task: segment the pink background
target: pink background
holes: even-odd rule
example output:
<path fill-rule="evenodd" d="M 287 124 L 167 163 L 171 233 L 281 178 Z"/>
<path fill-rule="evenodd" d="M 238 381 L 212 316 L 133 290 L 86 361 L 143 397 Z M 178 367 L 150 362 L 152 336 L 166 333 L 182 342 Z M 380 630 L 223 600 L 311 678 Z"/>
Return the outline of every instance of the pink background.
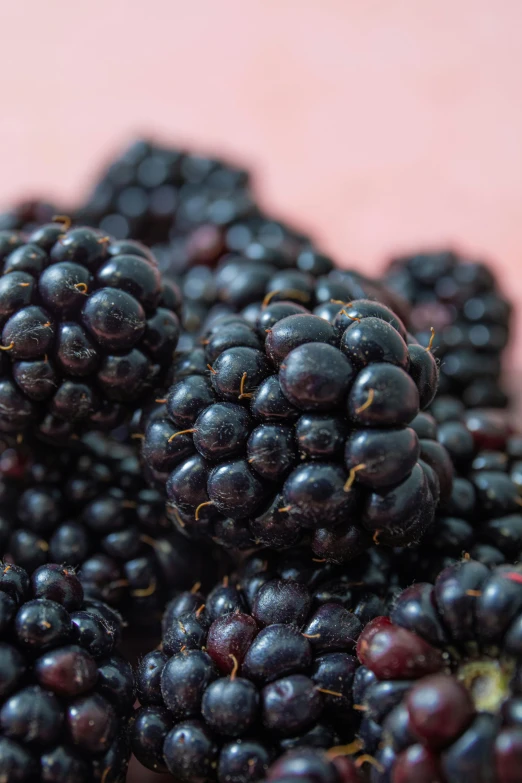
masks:
<path fill-rule="evenodd" d="M 390 252 L 449 243 L 492 260 L 507 292 L 522 305 L 522 51 L 521 47 L 522 5 L 514 0 L 221 0 L 22 0 L 1 3 L 0 200 L 6 204 L 16 197 L 43 193 L 61 199 L 77 199 L 104 158 L 137 133 L 155 133 L 160 138 L 237 158 L 255 169 L 264 204 L 310 231 L 344 263 L 378 271 Z M 519 318 L 515 368 L 522 370 L 522 322 Z"/>

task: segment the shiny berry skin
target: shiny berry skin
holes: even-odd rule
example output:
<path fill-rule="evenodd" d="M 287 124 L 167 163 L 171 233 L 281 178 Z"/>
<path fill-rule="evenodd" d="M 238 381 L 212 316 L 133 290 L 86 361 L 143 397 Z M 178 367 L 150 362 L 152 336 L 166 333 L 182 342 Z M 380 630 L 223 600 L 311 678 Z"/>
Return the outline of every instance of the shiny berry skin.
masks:
<path fill-rule="evenodd" d="M 28 360 L 35 359 L 48 353 L 51 347 L 54 335 L 54 325 L 50 316 L 43 308 L 36 306 L 28 306 L 11 316 L 4 326 L 2 333 L 2 342 L 4 350 L 9 349 L 10 356 L 15 359 Z"/>
<path fill-rule="evenodd" d="M 200 413 L 214 402 L 215 398 L 208 380 L 202 376 L 194 375 L 183 379 L 171 388 L 167 401 L 167 410 L 171 420 L 182 429 L 191 427 Z"/>
<path fill-rule="evenodd" d="M 251 426 L 250 418 L 247 411 L 239 405 L 231 403 L 215 403 L 202 411 L 194 423 L 194 444 L 201 455 L 205 458 L 213 461 L 225 459 L 244 451 Z"/>
<path fill-rule="evenodd" d="M 254 393 L 251 402 L 251 411 L 253 416 L 262 420 L 284 423 L 294 421 L 300 416 L 300 411 L 290 403 L 283 393 L 278 376 L 270 376 L 262 382 Z"/>
<path fill-rule="evenodd" d="M 207 647 L 209 655 L 221 672 L 230 673 L 234 667 L 232 654 L 241 666 L 245 655 L 258 631 L 255 620 L 250 616 L 239 612 L 235 612 L 216 618 L 210 627 L 208 634 Z"/>
<path fill-rule="evenodd" d="M 271 329 L 266 339 L 266 348 L 267 354 L 274 364 L 280 365 L 289 353 L 299 346 L 315 342 L 334 345 L 335 337 L 333 328 L 321 318 L 308 315 L 293 315 L 278 321 Z"/>
<path fill-rule="evenodd" d="M 251 393 L 269 373 L 269 364 L 260 350 L 239 347 L 226 350 L 220 355 L 212 367 L 211 380 L 214 389 L 224 400 L 235 401 L 244 399 L 243 395 Z"/>
<path fill-rule="evenodd" d="M 296 454 L 293 433 L 290 428 L 275 424 L 262 424 L 251 431 L 247 444 L 247 450 L 248 462 L 256 473 L 267 481 L 279 479 L 288 472 L 296 461 Z"/>
<path fill-rule="evenodd" d="M 417 388 L 409 375 L 403 370 L 393 365 L 382 363 L 377 363 L 369 366 L 358 374 L 348 397 L 348 414 L 354 425 L 366 427 L 393 427 L 406 425 L 419 413 L 419 397 Z"/>
<path fill-rule="evenodd" d="M 280 379 L 283 392 L 290 402 L 305 411 L 329 411 L 341 405 L 353 379 L 353 367 L 338 349 L 324 343 L 317 342 L 303 345 L 291 351 L 285 358 L 280 370 Z"/>
<path fill-rule="evenodd" d="M 341 349 L 350 360 L 354 366 L 360 369 L 372 362 L 387 362 L 407 370 L 410 362 L 406 344 L 396 329 L 385 321 L 379 318 L 368 317 L 354 323 L 346 329 L 341 340 Z"/>
<path fill-rule="evenodd" d="M 372 487 L 388 486 L 399 483 L 412 471 L 420 455 L 420 445 L 415 432 L 410 428 L 394 430 L 359 430 L 353 433 L 346 442 L 345 453 L 345 463 L 348 471 L 364 462 L 365 467 L 357 470 L 357 481 Z"/>
<path fill-rule="evenodd" d="M 208 477 L 207 490 L 209 498 L 221 513 L 240 518 L 248 516 L 254 513 L 263 501 L 265 494 L 265 488 L 259 479 L 255 476 L 248 463 L 244 460 L 239 459 L 234 461 L 224 462 L 219 466 L 212 469 Z"/>
<path fill-rule="evenodd" d="M 294 469 L 286 481 L 283 490 L 284 504 L 289 507 L 289 513 L 307 527 L 332 527 L 341 522 L 345 516 L 354 506 L 357 500 L 357 491 L 345 492 L 346 472 L 339 466 L 333 463 L 321 463 L 317 462 L 302 465 Z"/>

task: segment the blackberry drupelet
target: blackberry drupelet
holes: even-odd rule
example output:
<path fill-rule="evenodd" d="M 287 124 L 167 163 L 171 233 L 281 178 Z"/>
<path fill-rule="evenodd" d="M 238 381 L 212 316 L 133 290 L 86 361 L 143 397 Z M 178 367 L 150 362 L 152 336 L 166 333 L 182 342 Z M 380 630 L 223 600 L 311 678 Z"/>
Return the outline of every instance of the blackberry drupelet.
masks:
<path fill-rule="evenodd" d="M 107 783 L 124 783 L 129 758 L 128 723 L 133 710 L 135 692 L 132 666 L 116 653 L 122 626 L 122 618 L 105 604 L 84 598 L 81 584 L 70 567 L 48 564 L 38 569 L 31 576 L 19 566 L 2 563 L 0 567 L 0 779 L 14 783 Z"/>
<path fill-rule="evenodd" d="M 0 518 L 0 554 L 30 571 L 51 561 L 66 562 L 77 569 L 86 595 L 116 606 L 137 624 L 158 622 L 166 599 L 176 590 L 184 588 L 202 576 L 203 569 L 212 570 L 212 558 L 204 549 L 196 547 L 174 531 L 164 514 L 164 500 L 157 491 L 146 486 L 135 451 L 125 446 L 105 441 L 98 436 L 90 439 L 91 449 L 79 442 L 75 449 L 66 451 L 40 447 L 31 451 L 5 452 L 0 461 L 0 497 L 3 503 Z M 12 464 L 23 463 L 15 479 L 12 474 Z"/>
<path fill-rule="evenodd" d="M 0 232 L 0 257 L 3 273 L 0 286 L 0 312 L 2 364 L 0 370 L 0 430 L 19 434 L 30 430 L 52 439 L 68 436 L 78 428 L 112 428 L 152 390 L 161 384 L 163 373 L 170 362 L 179 337 L 179 323 L 171 295 L 165 291 L 156 262 L 148 249 L 136 243 L 118 244 L 97 230 L 86 228 L 67 229 L 62 223 L 41 226 L 28 236 L 12 231 Z"/>
<path fill-rule="evenodd" d="M 442 568 L 460 559 L 465 554 L 490 566 L 519 561 L 522 553 L 522 453 L 520 437 L 512 434 L 509 418 L 498 411 L 460 410 L 453 399 L 440 397 L 432 408 L 439 421 L 426 414 L 420 416 L 411 424 L 415 430 L 429 422 L 437 431 L 436 438 L 445 448 L 453 461 L 455 473 L 451 494 L 441 500 L 436 519 L 417 549 L 410 549 L 397 558 L 397 567 L 402 574 L 403 584 L 409 584 L 414 578 L 433 579 Z"/>
<path fill-rule="evenodd" d="M 472 780 L 481 783 L 513 783 L 522 777 L 522 720 L 521 716 L 522 630 L 522 570 L 520 565 L 504 565 L 491 568 L 474 560 L 465 560 L 442 570 L 434 584 L 418 583 L 407 589 L 398 597 L 389 617 L 377 618 L 369 623 L 359 637 L 358 653 L 361 664 L 354 689 L 365 712 L 361 735 L 365 742 L 365 753 L 377 755 L 370 779 L 374 783 L 393 781 L 404 783 L 438 780 L 450 783 Z"/>
<path fill-rule="evenodd" d="M 391 261 L 386 283 L 411 303 L 410 329 L 425 346 L 430 338 L 430 327 L 436 330 L 434 353 L 441 361 L 441 393 L 457 394 L 468 407 L 504 407 L 508 399 L 500 384 L 502 352 L 508 342 L 512 306 L 501 293 L 491 268 L 486 264 L 464 258 L 451 251 L 418 254 L 399 258 Z"/>
<path fill-rule="evenodd" d="M 166 487 L 169 515 L 185 535 L 211 538 L 228 547 L 244 549 L 257 545 L 280 547 L 308 543 L 317 557 L 335 561 L 352 559 L 374 543 L 403 547 L 419 540 L 432 521 L 440 490 L 445 497 L 451 489 L 452 469 L 444 449 L 437 442 L 425 447 L 409 424 L 423 407 L 429 406 L 436 392 L 437 366 L 430 352 L 408 342 L 403 323 L 387 306 L 371 300 L 352 300 L 330 322 L 301 308 L 298 313 L 286 314 L 294 306 L 290 300 L 271 301 L 262 306 L 255 326 L 236 314 L 219 319 L 206 333 L 202 346 L 179 356 L 172 370 L 172 385 L 145 422 L 142 457 L 158 487 Z"/>
<path fill-rule="evenodd" d="M 176 779 L 188 783 L 204 779 L 239 783 L 264 779 L 269 764 L 286 750 L 302 746 L 328 748 L 352 741 L 360 716 L 353 708 L 352 684 L 358 664 L 352 652 L 363 622 L 343 605 L 343 600 L 308 588 L 304 580 L 312 581 L 307 572 L 315 571 L 320 582 L 320 570 L 308 555 L 308 564 L 299 576 L 296 571 L 307 556 L 303 554 L 286 563 L 291 579 L 271 578 L 266 570 L 261 579 L 252 560 L 247 566 L 240 583 L 226 578 L 204 597 L 197 584 L 192 591 L 179 594 L 168 604 L 163 620 L 162 647 L 144 656 L 137 671 L 137 693 L 142 706 L 137 712 L 131 734 L 132 751 L 145 766 L 158 772 L 169 770 Z M 372 617 L 387 603 L 378 599 L 373 611 L 368 611 L 368 598 L 361 595 L 356 603 L 364 618 Z M 338 592 L 346 596 L 350 588 L 346 584 Z M 279 570 L 285 572 L 285 560 L 279 561 Z M 353 579 L 360 577 L 360 571 L 353 570 Z"/>

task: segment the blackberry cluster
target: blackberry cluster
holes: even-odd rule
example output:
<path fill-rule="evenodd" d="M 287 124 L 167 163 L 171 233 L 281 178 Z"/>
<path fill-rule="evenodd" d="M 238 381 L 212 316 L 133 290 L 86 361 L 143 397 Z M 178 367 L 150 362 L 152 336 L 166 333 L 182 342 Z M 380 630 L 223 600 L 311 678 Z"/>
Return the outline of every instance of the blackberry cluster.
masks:
<path fill-rule="evenodd" d="M 72 451 L 37 448 L 30 451 L 6 451 L 0 459 L 0 555 L 30 572 L 50 561 L 68 563 L 79 570 L 79 576 L 86 594 L 115 606 L 138 623 L 159 621 L 166 600 L 173 592 L 189 585 L 211 565 L 211 559 L 201 547 L 197 548 L 173 530 L 164 513 L 164 501 L 160 493 L 147 487 L 135 452 L 127 447 L 108 443 L 99 438 L 90 440 L 93 449 L 80 444 Z"/>
<path fill-rule="evenodd" d="M 399 597 L 389 617 L 378 618 L 369 623 L 359 637 L 357 649 L 361 667 L 353 690 L 364 710 L 364 725 L 361 732 L 366 754 L 377 754 L 370 777 L 371 783 L 437 781 L 459 783 L 470 780 L 487 783 L 514 783 L 519 779 L 522 766 L 522 566 L 504 565 L 491 568 L 472 560 L 466 560 L 442 570 L 434 584 L 420 583 L 406 589 Z"/>
<path fill-rule="evenodd" d="M 429 529 L 417 549 L 405 551 L 397 561 L 397 566 L 403 573 L 402 580 L 405 585 L 415 578 L 434 579 L 439 571 L 465 554 L 490 566 L 519 561 L 522 554 L 522 439 L 513 433 L 507 417 L 497 411 L 465 410 L 460 401 L 442 397 L 431 407 L 438 421 L 428 414 L 421 414 L 413 425 L 420 437 L 421 429 L 428 430 L 444 446 L 451 458 L 455 471 L 451 496 L 442 499 L 434 525 Z"/>
<path fill-rule="evenodd" d="M 261 307 L 255 327 L 239 315 L 221 319 L 206 333 L 203 346 L 179 357 L 174 369 L 174 383 L 148 419 L 141 456 L 159 486 L 166 486 L 169 513 L 181 531 L 190 536 L 210 537 L 229 547 L 246 548 L 259 544 L 280 548 L 308 541 L 317 557 L 340 562 L 358 555 L 374 542 L 394 546 L 408 545 L 418 540 L 432 522 L 441 487 L 446 494 L 452 473 L 444 449 L 434 442 L 425 447 L 409 424 L 434 399 L 437 383 L 437 365 L 429 350 L 408 342 L 402 321 L 386 306 L 370 300 L 353 300 L 344 307 L 338 303 L 332 322 L 311 313 L 295 302 L 281 299 Z"/>
<path fill-rule="evenodd" d="M 57 222 L 41 226 L 28 236 L 16 231 L 0 231 L 0 261 L 2 273 L 0 288 L 1 363 L 0 368 L 0 430 L 18 434 L 29 430 L 54 439 L 70 435 L 77 426 L 113 428 L 128 408 L 136 405 L 161 383 L 163 373 L 170 362 L 179 337 L 179 291 L 171 284 L 163 284 L 155 261 L 149 250 L 135 242 L 118 243 L 94 228 L 72 228 Z"/>
<path fill-rule="evenodd" d="M 77 212 L 78 219 L 120 239 L 137 239 L 148 245 L 158 245 L 162 255 L 167 257 L 168 269 L 181 271 L 185 268 L 186 238 L 196 228 L 200 229 L 199 245 L 220 244 L 223 230 L 231 223 L 254 211 L 254 204 L 249 185 L 249 175 L 247 171 L 220 160 L 192 154 L 173 147 L 165 147 L 147 140 L 138 140 L 132 144 L 117 158 L 103 172 L 93 191 Z M 197 235 L 192 243 L 198 245 Z M 201 230 L 205 226 L 206 236 Z"/>
<path fill-rule="evenodd" d="M 3 563 L 0 567 L 0 780 L 16 783 L 124 783 L 129 758 L 128 723 L 135 696 L 132 667 L 115 652 L 120 638 L 122 622 L 120 616 L 103 603 L 84 599 L 81 584 L 70 568 L 53 564 L 42 566 L 30 576 L 20 567 Z"/>
<path fill-rule="evenodd" d="M 330 601 L 318 590 L 312 591 L 301 580 L 276 578 L 265 580 L 251 562 L 240 584 L 226 579 L 206 596 L 198 592 L 198 585 L 190 592 L 181 593 L 168 604 L 163 620 L 163 639 L 161 648 L 145 655 L 137 671 L 138 697 L 142 706 L 136 714 L 131 734 L 132 750 L 144 766 L 159 772 L 169 770 L 179 782 L 192 783 L 204 780 L 240 783 L 264 779 L 269 764 L 286 749 L 304 746 L 327 748 L 352 741 L 359 719 L 353 708 L 352 684 L 358 663 L 352 652 L 363 624 L 355 612 L 359 609 L 363 618 L 375 616 L 363 598 L 351 612 L 339 602 Z"/>
<path fill-rule="evenodd" d="M 455 394 L 469 407 L 505 407 L 508 398 L 499 384 L 501 373 L 501 354 L 508 341 L 512 306 L 500 292 L 492 270 L 484 263 L 468 260 L 450 251 L 418 254 L 395 259 L 390 263 L 386 283 L 411 303 L 410 328 L 422 344 L 426 345 L 430 338 L 430 328 L 434 326 L 436 333 L 434 348 L 435 354 L 441 361 L 440 389 L 442 394 Z"/>
<path fill-rule="evenodd" d="M 290 751 L 283 755 L 268 771 L 267 780 L 273 783 L 286 783 L 287 781 L 298 780 L 302 783 L 364 783 L 365 779 L 359 768 L 359 759 L 354 762 L 346 754 L 346 748 L 331 748 L 327 753 L 311 748 L 302 748 Z"/>

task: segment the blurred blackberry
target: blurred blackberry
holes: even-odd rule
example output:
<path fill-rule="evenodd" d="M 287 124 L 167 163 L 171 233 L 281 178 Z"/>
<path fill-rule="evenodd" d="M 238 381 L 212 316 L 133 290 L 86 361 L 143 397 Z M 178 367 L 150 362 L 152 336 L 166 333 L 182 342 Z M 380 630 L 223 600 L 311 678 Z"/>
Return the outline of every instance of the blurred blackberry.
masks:
<path fill-rule="evenodd" d="M 318 749 L 305 747 L 289 751 L 270 767 L 267 774 L 267 781 L 274 783 L 286 783 L 287 781 L 298 780 L 302 783 L 314 781 L 314 783 L 364 783 L 366 778 L 361 770 L 359 760 L 353 760 L 346 755 L 352 749 L 348 746 L 329 749 L 326 753 Z"/>
<path fill-rule="evenodd" d="M 124 783 L 129 755 L 128 722 L 132 712 L 135 695 L 133 672 L 130 664 L 116 653 L 122 625 L 120 616 L 103 603 L 84 599 L 81 584 L 70 567 L 51 564 L 40 567 L 31 576 L 19 566 L 2 563 L 0 567 L 0 779 L 14 783 L 62 783 L 66 781 Z"/>
<path fill-rule="evenodd" d="M 374 543 L 403 547 L 418 541 L 433 519 L 441 483 L 448 493 L 447 454 L 435 444 L 436 454 L 422 455 L 418 436 L 409 425 L 418 412 L 430 404 L 436 392 L 437 366 L 430 352 L 415 344 L 408 345 L 403 323 L 388 307 L 372 300 L 355 300 L 335 305 L 337 314 L 330 321 L 310 313 L 298 302 L 273 297 L 260 308 L 255 326 L 239 315 L 217 319 L 204 335 L 203 346 L 179 355 L 174 364 L 170 388 L 141 424 L 145 427 L 142 456 L 157 487 L 166 487 L 169 514 L 182 533 L 204 539 L 211 538 L 227 547 L 243 549 L 258 545 L 280 548 L 308 542 L 317 557 L 339 562 L 357 556 Z"/>
<path fill-rule="evenodd" d="M 139 140 L 132 144 L 108 166 L 85 203 L 78 209 L 77 218 L 88 224 L 98 226 L 104 231 L 121 239 L 137 239 L 150 246 L 157 244 L 161 249 L 161 254 L 170 256 L 169 264 L 170 272 L 176 269 L 176 256 L 186 252 L 182 241 L 194 228 L 207 227 L 212 237 L 205 239 L 200 236 L 199 245 L 216 242 L 222 245 L 222 233 L 227 224 L 249 213 L 253 206 L 249 186 L 248 173 L 223 161 L 193 154 L 175 148 L 162 146 L 147 140 Z M 184 266 L 183 260 L 178 267 L 180 272 Z"/>
<path fill-rule="evenodd" d="M 381 617 L 370 622 L 359 637 L 357 650 L 361 664 L 353 687 L 365 716 L 360 731 L 366 754 L 375 756 L 370 779 L 372 783 L 434 781 L 454 783 L 470 780 L 491 783 L 513 783 L 522 778 L 522 566 L 505 565 L 492 568 L 472 560 L 466 560 L 441 571 L 434 584 L 418 583 L 407 589 L 399 596 L 389 617 Z"/>
<path fill-rule="evenodd" d="M 15 231 L 0 231 L 0 260 L 3 274 L 0 287 L 1 364 L 0 369 L 0 430 L 17 434 L 29 431 L 51 439 L 65 438 L 78 428 L 113 428 L 131 406 L 135 406 L 158 385 L 176 347 L 179 334 L 179 292 L 171 285 L 163 284 L 155 261 L 149 250 L 135 242 L 118 243 L 94 228 L 72 228 L 57 222 L 42 226 L 27 236 Z"/>
<path fill-rule="evenodd" d="M 352 652 L 362 624 L 356 614 L 337 602 L 320 602 L 302 581 L 274 578 L 255 585 L 250 579 L 248 592 L 234 580 L 225 579 L 205 596 L 196 590 L 179 594 L 167 606 L 163 621 L 162 647 L 145 655 L 137 671 L 138 697 L 142 705 L 136 714 L 131 734 L 132 751 L 143 765 L 158 772 L 169 770 L 180 781 L 216 780 L 220 783 L 264 780 L 269 764 L 286 750 L 302 746 L 326 748 L 352 741 L 360 716 L 353 708 L 352 684 L 358 664 Z"/>
<path fill-rule="evenodd" d="M 14 206 L 0 214 L 0 231 L 16 231 L 31 232 L 43 224 L 51 222 L 55 215 L 64 211 L 42 200 L 28 200 L 19 202 Z"/>
<path fill-rule="evenodd" d="M 276 250 L 254 242 L 239 253 L 235 251 L 222 256 L 214 270 L 203 264 L 193 266 L 183 276 L 176 278 L 182 291 L 184 303 L 183 325 L 186 331 L 197 336 L 221 316 L 240 312 L 250 323 L 256 324 L 264 303 L 292 302 L 327 320 L 333 321 L 341 304 L 362 298 L 378 301 L 390 307 L 402 317 L 408 314 L 407 304 L 398 296 L 387 290 L 377 281 L 371 279 L 354 270 L 336 269 L 333 260 L 316 249 L 308 241 L 283 243 Z"/>
<path fill-rule="evenodd" d="M 422 414 L 412 424 L 421 437 L 423 427 L 429 426 L 436 430 L 438 442 L 445 447 L 453 462 L 455 473 L 451 494 L 442 499 L 435 521 L 417 548 L 406 551 L 398 557 L 397 566 L 402 573 L 402 584 L 407 584 L 415 578 L 434 579 L 439 570 L 467 554 L 491 566 L 520 560 L 522 553 L 522 438 L 512 433 L 509 417 L 496 410 L 460 410 L 451 398 L 440 397 L 433 406 L 433 412 L 439 419 L 438 424 L 430 415 Z"/>
<path fill-rule="evenodd" d="M 411 305 L 410 329 L 424 346 L 430 340 L 430 327 L 435 327 L 434 353 L 441 361 L 440 393 L 457 395 L 469 407 L 504 407 L 507 403 L 507 397 L 500 384 L 501 368 L 501 355 L 508 341 L 512 306 L 503 296 L 490 267 L 483 263 L 469 260 L 450 251 L 419 254 L 397 258 L 391 262 L 386 280 L 388 286 L 403 296 Z"/>
<path fill-rule="evenodd" d="M 174 590 L 186 587 L 202 576 L 204 569 L 211 571 L 211 559 L 201 547 L 197 548 L 173 530 L 172 524 L 165 518 L 163 497 L 155 490 L 147 488 L 135 452 L 127 447 L 98 438 L 90 441 L 99 448 L 97 452 L 80 445 L 67 451 L 40 447 L 25 454 L 25 463 L 18 474 L 14 476 L 12 452 L 5 452 L 0 461 L 0 496 L 2 503 L 0 518 L 0 554 L 30 571 L 48 562 L 66 562 L 77 568 L 86 596 L 106 601 L 140 624 L 158 622 L 166 600 Z"/>

